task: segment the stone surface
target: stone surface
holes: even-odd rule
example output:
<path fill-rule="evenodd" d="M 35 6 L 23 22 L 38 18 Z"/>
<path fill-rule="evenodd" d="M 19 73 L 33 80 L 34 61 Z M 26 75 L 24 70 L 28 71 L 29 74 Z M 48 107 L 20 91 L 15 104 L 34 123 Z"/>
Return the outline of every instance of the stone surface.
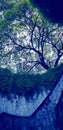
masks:
<path fill-rule="evenodd" d="M 55 126 L 56 127 L 55 121 L 56 123 L 56 119 L 55 110 L 56 106 L 60 98 L 61 94 L 63 90 L 63 75 L 60 80 L 56 86 L 53 90 L 47 97 L 44 101 L 39 107 L 32 115 L 31 117 L 32 117 L 33 126 L 34 126 L 36 130 L 38 129 L 37 126 L 37 125 L 40 126 L 41 129 L 44 130 L 56 130 Z"/>
<path fill-rule="evenodd" d="M 60 128 L 56 126 L 57 120 L 56 111 L 56 107 L 58 104 L 59 100 L 61 96 L 61 94 L 63 90 L 63 76 L 62 76 L 57 84 L 54 89 L 50 92 L 46 98 L 40 105 L 33 113 L 33 114 L 30 115 L 32 116 L 21 117 L 23 116 L 18 117 L 20 116 L 14 116 L 9 114 L 3 113 L 0 115 L 0 130 L 63 130 L 63 128 Z"/>
<path fill-rule="evenodd" d="M 20 95 L 20 97 L 16 95 L 15 99 L 13 94 L 12 96 L 11 94 L 11 98 L 9 100 L 6 96 L 4 97 L 0 96 L 0 113 L 4 112 L 15 115 L 20 116 L 30 116 L 37 108 L 42 102 L 46 97 L 47 96 L 49 92 L 42 91 L 44 92 L 42 93 L 40 93 L 37 97 L 36 93 L 33 98 L 34 99 L 25 100 L 27 99 L 23 96 L 21 97 Z"/>
<path fill-rule="evenodd" d="M 56 114 L 56 127 L 59 128 L 56 130 L 60 129 L 61 130 L 63 130 L 63 91 L 60 98 L 60 99 L 57 105 L 55 110 Z"/>

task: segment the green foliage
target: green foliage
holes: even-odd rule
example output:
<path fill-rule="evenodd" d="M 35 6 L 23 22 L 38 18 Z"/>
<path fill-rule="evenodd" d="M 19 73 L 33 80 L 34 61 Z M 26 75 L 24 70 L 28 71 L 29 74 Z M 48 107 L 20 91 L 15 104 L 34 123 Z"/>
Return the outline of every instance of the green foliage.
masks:
<path fill-rule="evenodd" d="M 22 15 L 24 18 L 26 11 L 24 10 L 28 8 L 29 5 L 30 7 L 29 1 L 27 0 L 23 1 L 25 0 L 20 0 L 22 1 L 19 0 L 19 2 L 12 3 L 11 1 L 11 3 L 6 1 L 3 2 L 2 0 L 0 6 L 2 6 L 3 9 L 3 5 L 5 5 L 4 9 L 1 10 L 3 10 L 2 15 L 3 19 L 0 18 L 0 30 L 4 30 L 3 29 L 5 30 L 5 28 L 9 29 L 7 28 L 10 27 L 10 26 L 14 20 L 22 18 Z M 11 5 L 11 7 L 7 8 L 7 5 Z M 24 5 L 24 9 L 23 7 Z"/>
<path fill-rule="evenodd" d="M 17 94 L 22 96 L 23 94 L 26 98 L 33 97 L 34 93 L 37 92 L 37 94 L 40 93 L 44 88 L 47 92 L 47 90 L 51 90 L 56 84 L 58 81 L 60 77 L 63 73 L 63 64 L 62 64 L 57 67 L 49 69 L 46 73 L 42 74 L 34 74 L 36 75 L 32 74 L 24 73 L 25 74 L 16 73 L 18 74 L 13 74 L 10 70 L 6 69 L 4 69 L 0 68 L 0 93 L 8 96 L 8 95 L 12 93 Z"/>
<path fill-rule="evenodd" d="M 8 0 L 0 0 L 0 11 L 7 9 L 11 9 L 11 8 L 13 5 L 13 3 Z"/>
<path fill-rule="evenodd" d="M 7 69 L 4 69 L 0 68 L 0 93 L 7 94 L 9 94 L 11 91 L 11 89 L 13 81 L 13 74 L 11 73 L 12 72 Z"/>
<path fill-rule="evenodd" d="M 41 84 L 45 84 L 44 85 L 46 89 L 46 90 L 51 89 L 55 86 L 58 81 L 60 77 L 63 73 L 63 64 L 60 64 L 60 65 L 54 68 L 49 69 L 46 73 L 43 74 L 41 78 L 42 78 L 41 82 L 43 83 Z"/>
<path fill-rule="evenodd" d="M 25 97 L 29 96 L 33 96 L 34 92 L 38 90 L 37 89 L 36 82 L 37 82 L 35 78 L 35 75 L 31 74 L 15 74 L 14 76 L 13 89 L 13 93 L 18 93 L 16 94 L 22 95 L 20 94 L 27 96 Z"/>
<path fill-rule="evenodd" d="M 3 31 L 4 29 L 4 32 L 7 26 L 7 22 L 2 20 L 0 20 L 0 31 Z"/>
<path fill-rule="evenodd" d="M 7 21 L 9 21 L 7 20 L 11 21 L 15 19 L 16 16 L 17 18 L 18 12 L 18 5 L 16 4 L 14 4 L 12 8 L 10 9 L 12 10 L 9 9 L 5 11 L 4 16 Z"/>

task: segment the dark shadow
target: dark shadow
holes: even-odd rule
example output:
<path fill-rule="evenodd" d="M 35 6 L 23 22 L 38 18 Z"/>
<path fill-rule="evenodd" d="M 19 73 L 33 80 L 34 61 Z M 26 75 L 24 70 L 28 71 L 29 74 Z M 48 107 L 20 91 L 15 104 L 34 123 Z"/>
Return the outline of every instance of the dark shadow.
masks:
<path fill-rule="evenodd" d="M 51 21 L 55 23 L 63 24 L 63 0 L 30 0 L 33 4 L 34 5 L 38 7 L 40 11 L 40 13 L 41 11 L 43 15 Z"/>
<path fill-rule="evenodd" d="M 56 123 L 55 124 L 56 130 L 63 130 L 63 91 L 61 95 L 61 96 L 55 110 L 56 116 Z"/>

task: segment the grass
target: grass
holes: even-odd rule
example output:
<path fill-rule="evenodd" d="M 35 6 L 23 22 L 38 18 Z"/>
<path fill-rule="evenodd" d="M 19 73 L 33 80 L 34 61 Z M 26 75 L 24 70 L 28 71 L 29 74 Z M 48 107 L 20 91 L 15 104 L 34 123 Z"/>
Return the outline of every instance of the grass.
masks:
<path fill-rule="evenodd" d="M 12 93 L 16 94 L 20 96 L 23 95 L 27 98 L 29 97 L 33 97 L 33 96 L 36 91 L 37 94 L 40 93 L 44 88 L 47 92 L 47 90 L 51 90 L 56 84 L 58 81 L 60 77 L 63 73 L 63 64 L 60 64 L 60 65 L 54 68 L 49 69 L 46 73 L 42 74 L 30 74 L 26 73 L 24 74 L 17 73 L 15 74 L 10 71 L 11 70 L 0 68 L 0 94 L 8 96 Z"/>

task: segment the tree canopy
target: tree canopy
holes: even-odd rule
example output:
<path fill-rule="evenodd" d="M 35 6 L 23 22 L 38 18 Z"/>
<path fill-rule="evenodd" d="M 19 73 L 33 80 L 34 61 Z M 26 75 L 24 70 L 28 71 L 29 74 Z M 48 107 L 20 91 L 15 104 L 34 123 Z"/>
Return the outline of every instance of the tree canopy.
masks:
<path fill-rule="evenodd" d="M 0 66 L 5 66 L 10 67 L 17 68 L 17 70 L 22 72 L 26 71 L 30 71 L 33 72 L 37 70 L 40 70 L 41 72 L 41 68 L 48 69 L 51 67 L 55 67 L 56 66 L 61 62 L 62 62 L 63 54 L 63 28 L 61 27 L 57 24 L 50 23 L 46 20 L 44 18 L 39 12 L 37 9 L 32 7 L 29 1 L 30 0 L 19 0 L 14 1 L 12 0 L 11 2 L 6 0 L 1 0 L 1 5 L 0 3 L 1 8 L 0 13 L 1 18 L 0 19 L 0 62 Z M 3 9 L 3 5 L 4 3 L 4 7 Z M 34 71 L 31 71 L 32 70 Z"/>

